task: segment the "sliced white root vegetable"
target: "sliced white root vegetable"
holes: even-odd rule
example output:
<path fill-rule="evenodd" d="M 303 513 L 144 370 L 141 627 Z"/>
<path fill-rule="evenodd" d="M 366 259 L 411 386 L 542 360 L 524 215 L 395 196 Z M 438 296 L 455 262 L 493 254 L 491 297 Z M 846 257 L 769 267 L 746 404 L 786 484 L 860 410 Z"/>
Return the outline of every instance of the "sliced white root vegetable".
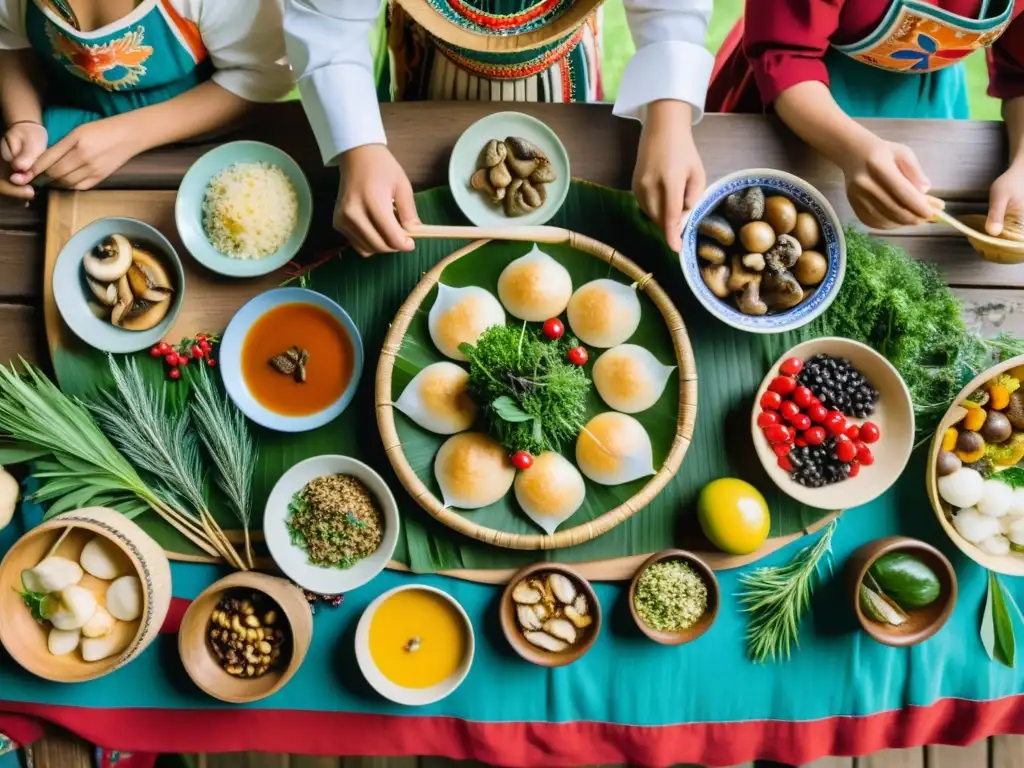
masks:
<path fill-rule="evenodd" d="M 1014 489 L 1006 483 L 993 479 L 984 481 L 982 498 L 977 502 L 977 509 L 982 514 L 998 518 L 1008 513 L 1013 496 Z"/>
<path fill-rule="evenodd" d="M 28 591 L 40 593 L 59 592 L 70 586 L 75 585 L 81 580 L 84 574 L 78 563 L 60 556 L 54 556 L 46 558 L 33 568 L 23 571 L 21 575 L 23 585 Z"/>
<path fill-rule="evenodd" d="M 980 549 L 989 554 L 997 556 L 1008 555 L 1010 551 L 1010 541 L 1004 536 L 1000 535 L 996 535 L 981 541 L 978 545 Z"/>
<path fill-rule="evenodd" d="M 106 597 L 106 609 L 114 618 L 124 621 L 132 621 L 139 618 L 142 612 L 142 589 L 140 580 L 135 576 L 122 576 L 111 583 L 107 590 Z"/>
<path fill-rule="evenodd" d="M 111 656 L 120 653 L 123 649 L 125 645 L 125 640 L 114 635 L 109 635 L 99 638 L 84 638 L 81 642 L 81 651 L 83 660 L 87 662 L 94 662 Z"/>
<path fill-rule="evenodd" d="M 99 638 L 104 637 L 111 633 L 116 622 L 109 612 L 102 607 L 98 607 L 93 615 L 83 626 L 81 631 L 83 636 L 87 638 Z"/>
<path fill-rule="evenodd" d="M 956 513 L 952 519 L 952 523 L 959 534 L 969 542 L 977 544 L 990 537 L 1001 534 L 1001 527 L 998 519 L 980 514 L 975 508 L 965 508 Z"/>
<path fill-rule="evenodd" d="M 537 630 L 541 629 L 543 623 L 531 606 L 527 605 L 516 605 L 517 616 L 520 626 L 525 630 Z"/>
<path fill-rule="evenodd" d="M 112 542 L 100 536 L 96 536 L 86 543 L 79 559 L 80 564 L 85 571 L 96 578 L 111 581 L 120 576 L 123 570 L 121 552 Z"/>
<path fill-rule="evenodd" d="M 48 634 L 47 644 L 49 652 L 53 655 L 65 655 L 72 652 L 78 647 L 81 637 L 81 633 L 80 629 L 63 630 L 56 628 L 52 628 Z"/>
<path fill-rule="evenodd" d="M 97 602 L 94 596 L 88 589 L 76 585 L 72 585 L 61 591 L 59 608 L 50 616 L 50 620 L 54 627 L 64 630 L 79 629 L 90 619 L 97 609 Z"/>
<path fill-rule="evenodd" d="M 566 650 L 569 646 L 569 644 L 542 631 L 529 631 L 524 633 L 524 638 L 530 643 L 545 650 L 557 653 Z"/>

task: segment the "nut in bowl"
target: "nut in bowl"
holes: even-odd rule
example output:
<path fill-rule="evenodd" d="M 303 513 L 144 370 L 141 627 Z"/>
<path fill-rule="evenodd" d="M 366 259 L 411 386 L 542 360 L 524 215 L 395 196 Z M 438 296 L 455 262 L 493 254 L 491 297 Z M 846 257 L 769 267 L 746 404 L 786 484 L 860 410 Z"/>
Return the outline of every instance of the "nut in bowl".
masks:
<path fill-rule="evenodd" d="M 692 291 L 711 314 L 732 327 L 755 333 L 778 333 L 803 326 L 825 311 L 839 290 L 845 270 L 846 246 L 841 222 L 826 198 L 817 189 L 789 173 L 768 169 L 753 169 L 732 174 L 710 185 L 690 215 L 683 229 L 683 247 L 680 258 L 683 273 Z"/>
<path fill-rule="evenodd" d="M 770 368 L 756 395 L 751 414 L 751 429 L 756 452 L 768 475 L 784 492 L 800 502 L 819 509 L 842 510 L 866 504 L 887 490 L 899 477 L 909 460 L 915 433 L 913 409 L 909 391 L 896 370 L 885 358 L 864 344 L 835 336 L 810 340 L 791 349 Z"/>
<path fill-rule="evenodd" d="M 551 667 L 564 666 L 582 657 L 592 646 L 601 628 L 601 607 L 592 586 L 572 568 L 554 563 L 537 563 L 520 570 L 515 574 L 504 591 L 500 603 L 500 620 L 503 631 L 512 648 L 526 660 L 540 666 Z"/>
<path fill-rule="evenodd" d="M 666 645 L 680 645 L 695 640 L 708 630 L 717 616 L 719 601 L 719 587 L 717 579 L 709 566 L 693 554 L 680 549 L 668 549 L 653 555 L 640 566 L 630 584 L 628 596 L 630 611 L 640 631 L 656 642 Z"/>
<path fill-rule="evenodd" d="M 870 542 L 862 546 L 851 555 L 845 567 L 847 587 L 854 611 L 863 629 L 881 644 L 899 647 L 916 645 L 932 636 L 945 624 L 952 612 L 957 598 L 957 583 L 955 573 L 948 559 L 939 551 L 925 542 L 905 537 L 889 537 Z"/>

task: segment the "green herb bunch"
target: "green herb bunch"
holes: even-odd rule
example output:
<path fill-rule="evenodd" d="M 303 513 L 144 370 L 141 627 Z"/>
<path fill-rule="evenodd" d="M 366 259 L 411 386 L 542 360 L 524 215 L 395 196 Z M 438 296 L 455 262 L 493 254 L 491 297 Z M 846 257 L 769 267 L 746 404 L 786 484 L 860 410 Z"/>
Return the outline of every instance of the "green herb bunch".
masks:
<path fill-rule="evenodd" d="M 557 341 L 548 340 L 525 324 L 521 327 L 503 325 L 493 326 L 484 332 L 475 345 L 463 344 L 459 347 L 469 360 L 469 393 L 481 407 L 486 430 L 510 452 L 522 450 L 537 455 L 548 450 L 559 450 L 562 444 L 575 439 L 586 423 L 586 404 L 592 383 L 583 368 L 567 362 L 567 351 L 580 344 L 574 337 L 564 336 Z"/>

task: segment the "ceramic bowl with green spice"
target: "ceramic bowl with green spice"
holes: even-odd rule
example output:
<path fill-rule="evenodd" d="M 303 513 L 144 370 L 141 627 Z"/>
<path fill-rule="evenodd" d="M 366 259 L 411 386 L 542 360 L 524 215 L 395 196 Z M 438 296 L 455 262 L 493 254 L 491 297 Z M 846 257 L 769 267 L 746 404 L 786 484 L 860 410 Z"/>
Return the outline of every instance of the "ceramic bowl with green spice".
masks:
<path fill-rule="evenodd" d="M 654 554 L 642 564 L 631 582 L 628 595 L 630 611 L 639 629 L 652 640 L 667 645 L 678 645 L 693 641 L 705 633 L 717 617 L 719 602 L 719 586 L 713 571 L 706 563 L 692 553 L 678 549 L 668 549 Z"/>

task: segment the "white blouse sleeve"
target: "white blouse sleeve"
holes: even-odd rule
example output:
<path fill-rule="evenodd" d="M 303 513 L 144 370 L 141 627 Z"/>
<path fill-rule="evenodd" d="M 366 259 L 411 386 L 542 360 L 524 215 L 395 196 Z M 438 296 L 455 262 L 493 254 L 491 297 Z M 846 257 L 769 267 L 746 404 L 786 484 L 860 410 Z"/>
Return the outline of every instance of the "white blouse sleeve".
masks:
<path fill-rule="evenodd" d="M 254 102 L 272 102 L 286 95 L 291 87 L 291 77 L 285 56 L 282 28 L 281 0 L 189 0 L 194 15 L 185 15 L 197 23 L 202 41 L 208 52 L 215 70 L 211 79 L 226 90 L 244 99 Z"/>
<path fill-rule="evenodd" d="M 654 101 L 667 99 L 688 102 L 693 108 L 693 119 L 696 123 L 703 115 L 706 94 L 714 64 L 714 57 L 707 49 L 705 40 L 714 0 L 624 0 L 628 23 L 637 51 L 627 65 L 620 83 L 619 95 L 614 108 L 614 114 L 644 121 L 647 105 Z"/>
<path fill-rule="evenodd" d="M 0 0 L 0 50 L 14 50 L 28 48 L 29 44 L 25 28 L 25 5 L 28 0 Z"/>
<path fill-rule="evenodd" d="M 285 37 L 289 59 L 298 82 L 304 108 L 318 143 L 325 164 L 335 164 L 339 155 L 358 146 L 387 143 L 378 103 L 372 55 L 369 37 L 380 14 L 383 0 L 285 0 Z"/>

